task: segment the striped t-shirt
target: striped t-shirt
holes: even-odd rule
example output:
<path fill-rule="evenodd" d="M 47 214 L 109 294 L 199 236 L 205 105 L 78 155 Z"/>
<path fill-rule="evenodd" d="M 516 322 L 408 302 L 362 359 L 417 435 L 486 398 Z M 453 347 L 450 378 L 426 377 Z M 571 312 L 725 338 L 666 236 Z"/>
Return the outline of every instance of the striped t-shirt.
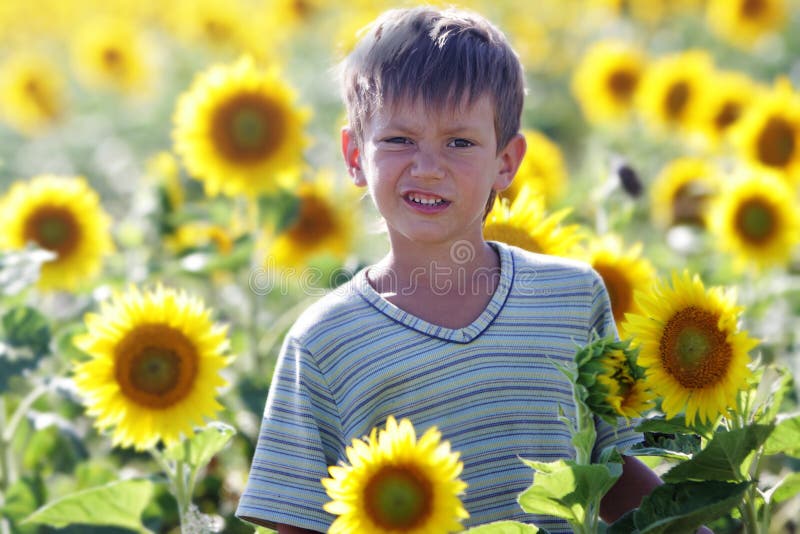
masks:
<path fill-rule="evenodd" d="M 307 309 L 286 335 L 273 378 L 248 482 L 238 506 L 237 516 L 271 526 L 280 523 L 326 532 L 334 518 L 321 508 L 329 499 L 319 480 L 328 477 L 327 466 L 346 462 L 345 450 L 354 438 L 366 437 L 374 426 L 383 427 L 388 416 L 410 419 L 419 434 L 434 425 L 460 454 L 464 467 L 461 477 L 469 486 L 461 499 L 470 515 L 464 527 L 505 519 L 533 523 L 552 532 L 570 532 L 567 523 L 554 518 L 525 514 L 517 503 L 517 495 L 531 485 L 533 473 L 519 458 L 547 461 L 575 458 L 568 428 L 559 418 L 559 408 L 574 422 L 575 416 L 571 385 L 554 363 L 571 363 L 577 348 L 589 342 L 593 329 L 601 336 L 616 334 L 607 294 L 600 277 L 588 265 L 570 260 L 535 254 L 502 243 L 490 242 L 500 256 L 500 281 L 487 307 L 469 326 L 457 329 L 444 328 L 422 320 L 384 300 L 369 284 L 365 270 Z M 642 437 L 622 421 L 617 429 L 598 421 L 596 452 L 611 444 L 624 450 Z"/>

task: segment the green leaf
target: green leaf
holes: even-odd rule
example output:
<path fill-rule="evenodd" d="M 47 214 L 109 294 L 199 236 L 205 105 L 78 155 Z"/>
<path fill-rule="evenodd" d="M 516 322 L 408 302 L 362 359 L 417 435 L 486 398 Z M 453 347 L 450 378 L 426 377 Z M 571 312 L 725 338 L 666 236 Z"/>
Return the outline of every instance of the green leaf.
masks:
<path fill-rule="evenodd" d="M 0 509 L 0 517 L 5 517 L 13 522 L 17 522 L 31 514 L 41 503 L 43 499 L 42 495 L 43 489 L 40 481 L 23 478 L 11 485 L 5 495 L 5 503 Z"/>
<path fill-rule="evenodd" d="M 549 515 L 562 518 L 573 524 L 580 524 L 584 522 L 589 504 L 599 501 L 613 485 L 621 473 L 621 466 L 617 464 L 601 465 L 578 465 L 574 462 L 561 460 L 548 463 L 522 460 L 536 471 L 532 485 L 518 496 L 518 501 L 525 512 L 538 514 Z"/>
<path fill-rule="evenodd" d="M 101 526 L 112 526 L 126 528 L 142 533 L 151 532 L 141 523 L 141 514 L 151 499 L 153 492 L 153 483 L 145 479 L 132 479 L 124 481 L 118 481 L 99 487 L 74 493 L 50 503 L 39 509 L 26 519 L 23 524 L 31 523 L 47 525 L 56 528 L 62 528 L 68 525 L 79 524 Z"/>
<path fill-rule="evenodd" d="M 732 483 L 712 481 L 703 482 L 681 482 L 677 484 L 666 484 L 658 487 L 642 500 L 641 506 L 633 513 L 633 520 L 636 527 L 641 534 L 684 534 L 692 531 L 703 525 L 723 516 L 740 503 L 751 482 Z"/>
<path fill-rule="evenodd" d="M 194 468 L 200 468 L 205 466 L 215 454 L 222 450 L 236 433 L 234 428 L 229 425 L 219 422 L 211 422 L 192 437 L 176 444 L 165 451 L 164 456 L 169 459 L 177 461 L 184 461 Z"/>
<path fill-rule="evenodd" d="M 686 434 L 690 435 L 699 434 L 705 436 L 710 436 L 716 424 L 712 422 L 701 423 L 697 422 L 694 426 L 687 426 L 683 417 L 679 417 L 667 420 L 665 417 L 654 417 L 642 421 L 636 428 L 637 431 L 644 433 L 669 434 Z"/>
<path fill-rule="evenodd" d="M 464 533 L 466 534 L 536 534 L 540 531 L 536 526 L 513 521 L 496 521 L 498 522 L 489 523 L 471 528 Z"/>
<path fill-rule="evenodd" d="M 775 418 L 777 417 L 786 394 L 792 390 L 792 374 L 783 368 L 774 366 L 767 366 L 760 374 L 759 384 L 754 393 L 754 403 L 756 407 L 756 422 L 763 424 L 768 424 L 774 422 Z"/>
<path fill-rule="evenodd" d="M 775 503 L 779 503 L 794 497 L 800 494 L 800 472 L 794 472 L 783 478 L 773 489 L 771 501 Z"/>
<path fill-rule="evenodd" d="M 627 512 L 619 518 L 613 523 L 607 527 L 606 534 L 637 534 L 638 532 L 634 522 L 634 515 L 638 508 Z"/>
<path fill-rule="evenodd" d="M 0 395 L 6 390 L 10 379 L 21 374 L 24 370 L 36 368 L 41 358 L 49 353 L 50 332 L 48 323 L 42 314 L 33 308 L 25 306 L 19 306 L 6 311 L 2 316 L 2 338 L 0 338 Z"/>
<path fill-rule="evenodd" d="M 744 479 L 742 466 L 749 455 L 763 444 L 773 430 L 772 425 L 754 425 L 730 431 L 720 431 L 716 433 L 705 449 L 696 454 L 693 458 L 674 467 L 663 476 L 665 482 L 676 482 L 692 480 L 736 481 Z"/>
<path fill-rule="evenodd" d="M 773 432 L 766 441 L 764 445 L 764 453 L 768 455 L 781 453 L 800 458 L 800 414 L 794 414 L 778 420 Z"/>

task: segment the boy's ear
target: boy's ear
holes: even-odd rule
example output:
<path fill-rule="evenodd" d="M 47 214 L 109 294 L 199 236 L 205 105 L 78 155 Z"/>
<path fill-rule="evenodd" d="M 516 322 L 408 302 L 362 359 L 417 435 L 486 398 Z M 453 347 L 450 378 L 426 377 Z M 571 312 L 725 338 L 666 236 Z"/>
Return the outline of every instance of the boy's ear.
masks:
<path fill-rule="evenodd" d="M 519 133 L 513 137 L 502 151 L 498 155 L 500 166 L 493 189 L 500 191 L 509 187 L 525 155 L 527 148 L 525 137 Z"/>
<path fill-rule="evenodd" d="M 362 187 L 366 186 L 366 180 L 361 167 L 360 152 L 355 134 L 350 127 L 343 127 L 341 133 L 341 146 L 343 155 L 348 172 L 352 178 L 356 186 Z"/>

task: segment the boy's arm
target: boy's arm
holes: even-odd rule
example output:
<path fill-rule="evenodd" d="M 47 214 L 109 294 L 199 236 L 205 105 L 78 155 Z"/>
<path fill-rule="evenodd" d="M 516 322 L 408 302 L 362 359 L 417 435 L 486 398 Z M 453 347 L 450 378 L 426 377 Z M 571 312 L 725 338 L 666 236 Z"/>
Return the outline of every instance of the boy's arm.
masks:
<path fill-rule="evenodd" d="M 651 493 L 653 489 L 662 484 L 661 479 L 643 463 L 636 458 L 623 455 L 623 471 L 621 476 L 601 501 L 600 514 L 603 520 L 610 524 L 628 511 L 639 506 L 644 496 Z M 704 526 L 696 530 L 697 534 L 713 534 L 711 530 Z"/>
<path fill-rule="evenodd" d="M 604 521 L 611 523 L 630 510 L 638 507 L 643 497 L 648 494 L 656 487 L 662 484 L 661 479 L 644 464 L 635 457 L 623 456 L 623 469 L 622 474 L 615 484 L 601 500 L 600 514 Z"/>

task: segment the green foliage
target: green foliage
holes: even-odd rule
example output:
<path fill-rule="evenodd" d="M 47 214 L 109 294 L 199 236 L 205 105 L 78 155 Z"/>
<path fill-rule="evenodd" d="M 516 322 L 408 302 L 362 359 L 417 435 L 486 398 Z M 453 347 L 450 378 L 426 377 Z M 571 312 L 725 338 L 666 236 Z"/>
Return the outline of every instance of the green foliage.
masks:
<path fill-rule="evenodd" d="M 145 479 L 132 479 L 112 483 L 102 486 L 74 493 L 50 503 L 39 509 L 25 520 L 24 524 L 40 524 L 60 528 L 73 524 L 120 527 L 144 533 L 151 532 L 141 523 L 141 514 L 151 499 L 153 492 L 153 483 Z"/>
<path fill-rule="evenodd" d="M 496 522 L 490 523 L 468 529 L 464 534 L 536 534 L 541 531 L 536 526 L 513 521 L 500 521 Z"/>
<path fill-rule="evenodd" d="M 164 457 L 169 460 L 185 462 L 192 468 L 197 469 L 205 466 L 215 454 L 222 450 L 236 433 L 234 428 L 224 423 L 212 422 L 196 433 L 192 438 L 183 440 L 164 451 Z"/>
<path fill-rule="evenodd" d="M 800 458 L 800 414 L 793 414 L 795 415 L 782 417 L 777 420 L 774 430 L 770 435 L 764 444 L 764 454 L 777 454 L 781 453 L 795 457 Z"/>
<path fill-rule="evenodd" d="M 640 507 L 624 516 L 609 527 L 607 534 L 629 534 L 634 531 L 643 534 L 685 534 L 727 513 L 740 502 L 751 483 L 747 482 L 732 483 L 708 481 L 704 482 L 682 482 L 675 484 L 666 484 L 658 487 L 648 496 L 644 498 Z"/>
<path fill-rule="evenodd" d="M 744 471 L 746 461 L 750 455 L 764 443 L 774 428 L 770 425 L 754 425 L 730 431 L 719 431 L 702 451 L 693 456 L 693 458 L 674 467 L 662 477 L 666 482 L 698 481 L 739 481 L 747 479 Z"/>
<path fill-rule="evenodd" d="M 589 506 L 593 503 L 597 503 L 614 484 L 621 474 L 623 466 L 614 463 L 603 465 L 598 464 L 586 465 L 579 465 L 572 461 L 538 462 L 522 459 L 525 463 L 536 471 L 533 484 L 519 496 L 518 501 L 524 511 L 529 513 L 549 515 L 565 519 L 572 524 L 583 524 L 586 518 Z"/>
<path fill-rule="evenodd" d="M 771 501 L 775 503 L 779 503 L 794 497 L 800 494 L 800 472 L 795 472 L 786 476 L 777 484 L 772 488 Z"/>
<path fill-rule="evenodd" d="M 23 477 L 11 485 L 5 495 L 5 503 L 0 508 L 0 518 L 7 518 L 15 528 L 21 532 L 26 532 L 35 530 L 34 526 L 23 527 L 18 525 L 23 519 L 27 517 L 43 504 L 45 490 L 41 479 L 37 478 Z"/>
<path fill-rule="evenodd" d="M 50 333 L 50 328 L 47 320 L 40 312 L 33 308 L 26 306 L 19 306 L 6 311 L 2 316 L 2 340 L 0 340 L 0 395 L 7 390 L 11 377 L 18 375 L 24 370 L 35 368 L 41 359 L 49 353 Z"/>

